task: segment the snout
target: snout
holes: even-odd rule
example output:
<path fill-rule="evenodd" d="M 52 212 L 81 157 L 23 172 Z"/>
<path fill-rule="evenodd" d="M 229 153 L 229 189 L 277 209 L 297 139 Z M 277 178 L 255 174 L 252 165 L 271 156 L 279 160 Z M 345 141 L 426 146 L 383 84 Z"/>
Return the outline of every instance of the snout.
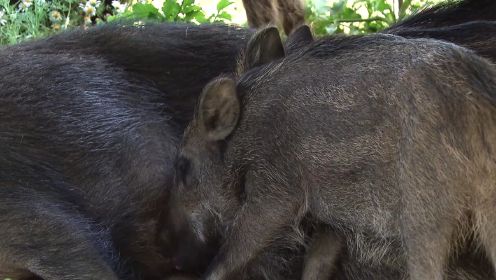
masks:
<path fill-rule="evenodd" d="M 218 238 L 216 238 L 211 227 L 204 221 L 202 221 L 193 215 L 186 215 L 184 211 L 176 211 L 172 210 L 169 214 L 168 222 L 166 224 L 167 230 L 162 232 L 162 239 L 167 245 L 168 255 L 171 256 L 172 263 L 176 270 L 182 272 L 194 273 L 200 275 L 205 271 L 210 262 L 218 252 L 219 246 Z"/>
<path fill-rule="evenodd" d="M 177 245 L 173 259 L 173 263 L 176 270 L 184 272 L 203 274 L 207 268 L 210 262 L 215 256 L 217 252 L 218 248 L 215 244 L 206 244 L 197 240 L 193 238 L 186 238 L 183 236 L 179 241 L 178 239 Z"/>

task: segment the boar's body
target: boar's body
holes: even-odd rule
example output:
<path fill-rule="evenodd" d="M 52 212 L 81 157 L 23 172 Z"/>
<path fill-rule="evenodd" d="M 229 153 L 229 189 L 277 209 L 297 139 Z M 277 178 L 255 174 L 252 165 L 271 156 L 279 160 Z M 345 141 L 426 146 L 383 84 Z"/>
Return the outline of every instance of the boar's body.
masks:
<path fill-rule="evenodd" d="M 159 99 L 168 106 L 161 108 L 181 126 L 185 126 L 191 118 L 195 103 L 202 86 L 208 82 L 210 77 L 223 73 L 232 73 L 235 69 L 235 64 L 253 30 L 218 25 L 166 24 L 147 24 L 143 26 L 133 26 L 122 23 L 105 25 L 85 30 L 76 30 L 59 34 L 43 40 L 28 43 L 23 45 L 19 51 L 26 51 L 41 54 L 66 54 L 83 59 L 88 56 L 98 58 L 111 65 L 123 70 L 130 78 L 139 80 L 140 84 L 145 84 L 158 89 L 161 93 Z"/>
<path fill-rule="evenodd" d="M 4 48 L 0 52 L 1 77 L 0 82 L 0 224 L 0 277 L 18 278 L 34 274 L 45 279 L 119 279 L 159 277 L 172 268 L 164 257 L 158 236 L 161 225 L 160 214 L 164 206 L 164 197 L 171 183 L 171 173 L 179 139 L 194 107 L 195 100 L 203 85 L 210 79 L 221 73 L 234 71 L 237 57 L 250 31 L 224 26 L 208 26 L 151 24 L 144 27 L 110 25 L 83 31 L 68 32 L 42 40 Z"/>
<path fill-rule="evenodd" d="M 245 189 L 248 204 L 262 193 L 271 192 L 291 201 L 300 208 L 288 208 L 291 217 L 307 212 L 320 221 L 346 233 L 352 244 L 363 233 L 383 242 L 379 248 L 386 249 L 385 258 L 392 256 L 391 263 L 407 261 L 413 279 L 439 279 L 445 264 L 443 259 L 457 240 L 450 240 L 459 227 L 468 227 L 462 235 L 478 230 L 480 241 L 490 257 L 496 258 L 494 202 L 496 194 L 492 146 L 496 143 L 495 71 L 489 64 L 463 49 L 426 40 L 406 40 L 384 36 L 349 39 L 337 47 L 323 41 L 315 44 L 303 56 L 291 57 L 248 75 L 239 82 L 239 91 L 244 105 L 240 122 L 228 145 L 227 162 L 245 171 Z M 378 251 L 368 257 L 366 246 L 358 252 L 368 262 L 376 261 Z M 388 58 L 380 56 L 382 49 L 389 49 Z M 314 73 L 312 77 L 301 79 L 301 73 Z M 467 225 L 470 218 L 474 224 Z"/>
<path fill-rule="evenodd" d="M 465 23 L 450 26 L 427 28 L 416 27 L 412 28 L 408 27 L 400 27 L 390 30 L 386 30 L 386 32 L 408 38 L 429 38 L 441 40 L 454 43 L 456 44 L 473 50 L 478 54 L 495 62 L 496 60 L 496 50 L 494 47 L 496 43 L 496 21 L 473 21 Z"/>
<path fill-rule="evenodd" d="M 496 62 L 496 52 L 494 48 L 496 35 L 496 1 L 488 0 L 458 0 L 460 1 L 443 2 L 412 15 L 381 32 L 402 36 L 408 38 L 431 38 L 451 42 L 468 48 L 473 50 L 478 54 L 491 60 Z"/>
<path fill-rule="evenodd" d="M 181 200 L 188 220 L 200 242 L 206 242 L 216 231 L 203 225 L 214 221 L 225 241 L 207 274 L 206 279 L 228 279 L 239 272 L 273 241 L 292 236 L 305 216 L 309 216 L 341 233 L 353 255 L 363 263 L 385 265 L 400 269 L 398 276 L 410 272 L 409 279 L 442 279 L 451 249 L 466 236 L 475 231 L 478 241 L 493 261 L 496 257 L 494 202 L 496 198 L 493 146 L 496 141 L 495 70 L 490 63 L 465 49 L 451 44 L 425 39 L 407 39 L 390 35 L 342 38 L 339 42 L 325 39 L 311 44 L 305 51 L 251 70 L 244 74 L 235 86 L 226 79 L 214 82 L 205 89 L 198 111 L 183 140 L 182 161 L 189 163 L 179 170 L 181 180 L 173 199 Z M 238 118 L 236 98 L 241 109 Z M 232 97 L 235 89 L 238 97 Z"/>
<path fill-rule="evenodd" d="M 387 32 L 395 32 L 395 30 L 400 30 L 404 28 L 440 28 L 462 24 L 474 21 L 496 21 L 496 15 L 494 12 L 496 9 L 496 2 L 489 0 L 457 0 L 455 1 L 444 1 L 433 6 L 422 10 L 410 16 L 386 29 Z"/>

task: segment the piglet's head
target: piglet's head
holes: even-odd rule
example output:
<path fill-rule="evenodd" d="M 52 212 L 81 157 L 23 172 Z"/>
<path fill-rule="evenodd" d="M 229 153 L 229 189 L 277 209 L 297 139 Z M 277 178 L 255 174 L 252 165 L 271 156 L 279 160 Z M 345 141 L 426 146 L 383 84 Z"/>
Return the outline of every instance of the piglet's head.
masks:
<path fill-rule="evenodd" d="M 242 206 L 242 177 L 231 167 L 235 165 L 236 158 L 232 156 L 231 151 L 236 148 L 231 140 L 235 137 L 242 111 L 236 80 L 226 77 L 219 77 L 206 85 L 200 97 L 194 118 L 185 132 L 176 165 L 175 187 L 171 190 L 168 219 L 168 231 L 173 237 L 175 245 L 175 261 L 177 269 L 202 272 L 211 260 L 215 256 L 230 222 Z M 284 50 L 277 29 L 273 28 L 267 28 L 257 33 L 248 44 L 244 61 L 244 70 L 249 70 L 284 56 Z"/>

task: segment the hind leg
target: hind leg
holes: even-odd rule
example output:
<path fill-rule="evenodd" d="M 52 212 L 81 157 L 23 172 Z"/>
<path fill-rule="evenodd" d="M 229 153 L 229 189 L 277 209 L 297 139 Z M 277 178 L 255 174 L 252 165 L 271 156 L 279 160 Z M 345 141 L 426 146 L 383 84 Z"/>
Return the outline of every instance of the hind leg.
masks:
<path fill-rule="evenodd" d="M 91 225 L 62 201 L 53 200 L 46 196 L 30 190 L 15 189 L 11 191 L 4 186 L 0 200 L 0 272 L 2 267 L 8 268 L 4 273 L 28 272 L 47 280 L 60 280 L 107 279 L 111 280 L 118 279 L 112 268 L 111 260 L 104 256 L 108 251 L 108 243 L 101 232 L 91 230 Z M 1 277 L 13 277 L 10 275 L 1 275 Z"/>

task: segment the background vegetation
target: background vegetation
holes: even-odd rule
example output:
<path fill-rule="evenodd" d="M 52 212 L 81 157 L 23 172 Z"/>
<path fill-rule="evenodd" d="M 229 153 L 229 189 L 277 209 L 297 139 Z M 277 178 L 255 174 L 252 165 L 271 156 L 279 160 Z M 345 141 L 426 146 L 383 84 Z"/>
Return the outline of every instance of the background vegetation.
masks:
<path fill-rule="evenodd" d="M 384 0 L 357 0 L 329 1 L 307 0 L 307 20 L 311 25 L 313 30 L 316 35 L 322 35 L 338 33 L 356 34 L 376 32 L 384 29 L 411 14 L 427 6 L 440 2 L 439 0 L 396 0 L 392 1 Z"/>
<path fill-rule="evenodd" d="M 0 44 L 12 44 L 28 39 L 40 37 L 70 28 L 85 28 L 89 26 L 120 19 L 131 19 L 137 22 L 141 20 L 152 20 L 164 22 L 186 22 L 203 23 L 220 22 L 245 25 L 246 20 L 240 0 L 215 0 L 211 1 L 193 0 L 49 0 L 0 0 Z M 343 33 L 353 34 L 375 32 L 385 28 L 426 5 L 440 1 L 438 0 L 306 0 L 307 20 L 311 25 L 316 35 Z"/>

